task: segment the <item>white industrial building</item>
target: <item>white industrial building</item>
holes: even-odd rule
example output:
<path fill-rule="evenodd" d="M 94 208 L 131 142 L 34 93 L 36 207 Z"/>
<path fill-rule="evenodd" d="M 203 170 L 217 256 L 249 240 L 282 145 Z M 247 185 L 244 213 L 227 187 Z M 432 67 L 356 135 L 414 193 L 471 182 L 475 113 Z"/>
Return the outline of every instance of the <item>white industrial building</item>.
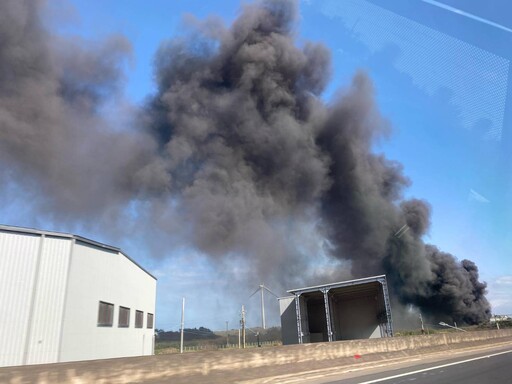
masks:
<path fill-rule="evenodd" d="M 152 355 L 154 350 L 154 338 L 156 279 L 119 249 L 75 235 L 0 225 L 0 366 L 10 366 L 147 355 Z"/>

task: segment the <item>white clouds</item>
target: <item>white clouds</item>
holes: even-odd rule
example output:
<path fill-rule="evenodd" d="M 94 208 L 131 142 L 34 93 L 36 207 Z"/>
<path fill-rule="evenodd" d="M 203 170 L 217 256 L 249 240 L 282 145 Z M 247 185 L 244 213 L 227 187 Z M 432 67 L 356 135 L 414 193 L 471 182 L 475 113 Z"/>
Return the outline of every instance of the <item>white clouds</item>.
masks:
<path fill-rule="evenodd" d="M 489 283 L 489 291 L 488 298 L 491 303 L 492 307 L 493 313 L 498 314 L 512 314 L 512 275 L 499 276 L 496 280 Z"/>
<path fill-rule="evenodd" d="M 512 276 L 501 276 L 503 277 L 499 277 L 496 281 L 497 284 L 502 285 L 507 285 L 512 286 Z M 512 292 L 509 292 L 511 295 L 512 296 Z"/>

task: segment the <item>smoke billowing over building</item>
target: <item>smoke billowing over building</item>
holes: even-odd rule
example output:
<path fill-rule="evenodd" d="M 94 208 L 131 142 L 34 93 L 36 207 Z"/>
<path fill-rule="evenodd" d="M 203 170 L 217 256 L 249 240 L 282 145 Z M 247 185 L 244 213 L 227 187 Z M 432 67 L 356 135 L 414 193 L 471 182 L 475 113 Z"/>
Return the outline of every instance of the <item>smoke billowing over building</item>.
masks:
<path fill-rule="evenodd" d="M 374 142 L 390 133 L 390 123 L 378 112 L 371 79 L 362 71 L 328 103 L 321 98 L 331 71 L 330 51 L 319 42 L 297 43 L 298 4 L 292 1 L 266 1 L 244 6 L 238 18 L 228 27 L 213 17 L 204 21 L 188 20 L 186 33 L 163 43 L 155 56 L 156 93 L 149 96 L 146 103 L 119 120 L 133 122 L 127 127 L 118 127 L 103 114 L 106 105 L 118 96 L 122 86 L 124 62 L 130 57 L 131 45 L 119 35 L 98 43 L 56 37 L 43 27 L 39 2 L 7 1 L 0 3 L 0 157 L 3 183 L 32 196 L 34 208 L 54 219 L 115 229 L 121 219 L 125 229 L 151 225 L 160 243 L 185 244 L 208 256 L 219 268 L 236 263 L 250 282 L 264 279 L 272 286 L 286 287 L 386 273 L 392 297 L 404 305 L 414 305 L 427 314 L 449 318 L 458 322 L 475 323 L 489 318 L 490 308 L 485 296 L 486 284 L 479 281 L 477 265 L 468 260 L 461 261 L 423 240 L 429 228 L 431 207 L 424 199 L 403 199 L 403 191 L 410 183 L 400 164 L 372 150 Z"/>

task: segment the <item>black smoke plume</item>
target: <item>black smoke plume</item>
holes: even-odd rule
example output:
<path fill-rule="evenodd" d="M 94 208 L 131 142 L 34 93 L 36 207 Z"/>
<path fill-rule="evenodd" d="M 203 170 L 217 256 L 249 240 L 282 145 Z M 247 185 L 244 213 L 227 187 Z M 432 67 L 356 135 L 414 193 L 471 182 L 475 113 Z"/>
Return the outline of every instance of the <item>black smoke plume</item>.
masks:
<path fill-rule="evenodd" d="M 290 1 L 267 1 L 245 6 L 236 21 L 228 28 L 216 19 L 187 21 L 188 32 L 162 44 L 155 58 L 156 91 L 134 117 L 140 129 L 118 129 L 103 117 L 102 107 L 119 93 L 124 59 L 130 51 L 130 44 L 120 36 L 95 45 L 74 39 L 61 40 L 51 35 L 41 25 L 38 2 L 6 1 L 0 3 L 0 146 L 5 182 L 37 186 L 37 199 L 51 215 L 77 221 L 99 217 L 115 218 L 135 201 L 145 207 L 140 216 L 164 233 L 178 232 L 179 240 L 203 252 L 224 268 L 235 263 L 245 270 L 244 276 L 286 288 L 306 282 L 322 283 L 336 278 L 357 277 L 386 273 L 399 302 L 416 305 L 425 313 L 474 324 L 490 317 L 485 284 L 479 281 L 477 265 L 467 260 L 460 261 L 422 241 L 430 223 L 430 206 L 423 200 L 403 200 L 402 191 L 410 183 L 399 164 L 371 151 L 373 143 L 390 132 L 390 125 L 380 114 L 374 100 L 372 83 L 366 74 L 358 73 L 350 85 L 329 104 L 319 98 L 330 77 L 330 52 L 320 43 L 296 43 L 297 3 Z M 326 255 L 321 268 L 318 253 Z"/>

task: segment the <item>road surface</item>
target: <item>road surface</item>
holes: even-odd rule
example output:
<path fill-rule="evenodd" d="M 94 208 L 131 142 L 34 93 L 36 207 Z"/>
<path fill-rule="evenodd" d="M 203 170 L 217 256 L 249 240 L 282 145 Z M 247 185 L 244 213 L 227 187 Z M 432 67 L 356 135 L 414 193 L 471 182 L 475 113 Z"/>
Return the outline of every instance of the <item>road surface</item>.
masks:
<path fill-rule="evenodd" d="M 310 382 L 320 382 L 332 384 L 403 384 L 407 383 L 422 384 L 463 384 L 512 383 L 512 345 L 507 349 L 496 351 L 480 353 L 475 355 L 449 359 L 424 364 L 421 362 L 415 365 L 397 369 L 387 369 L 377 373 L 368 374 L 363 371 L 356 377 L 324 381 L 314 380 Z"/>

